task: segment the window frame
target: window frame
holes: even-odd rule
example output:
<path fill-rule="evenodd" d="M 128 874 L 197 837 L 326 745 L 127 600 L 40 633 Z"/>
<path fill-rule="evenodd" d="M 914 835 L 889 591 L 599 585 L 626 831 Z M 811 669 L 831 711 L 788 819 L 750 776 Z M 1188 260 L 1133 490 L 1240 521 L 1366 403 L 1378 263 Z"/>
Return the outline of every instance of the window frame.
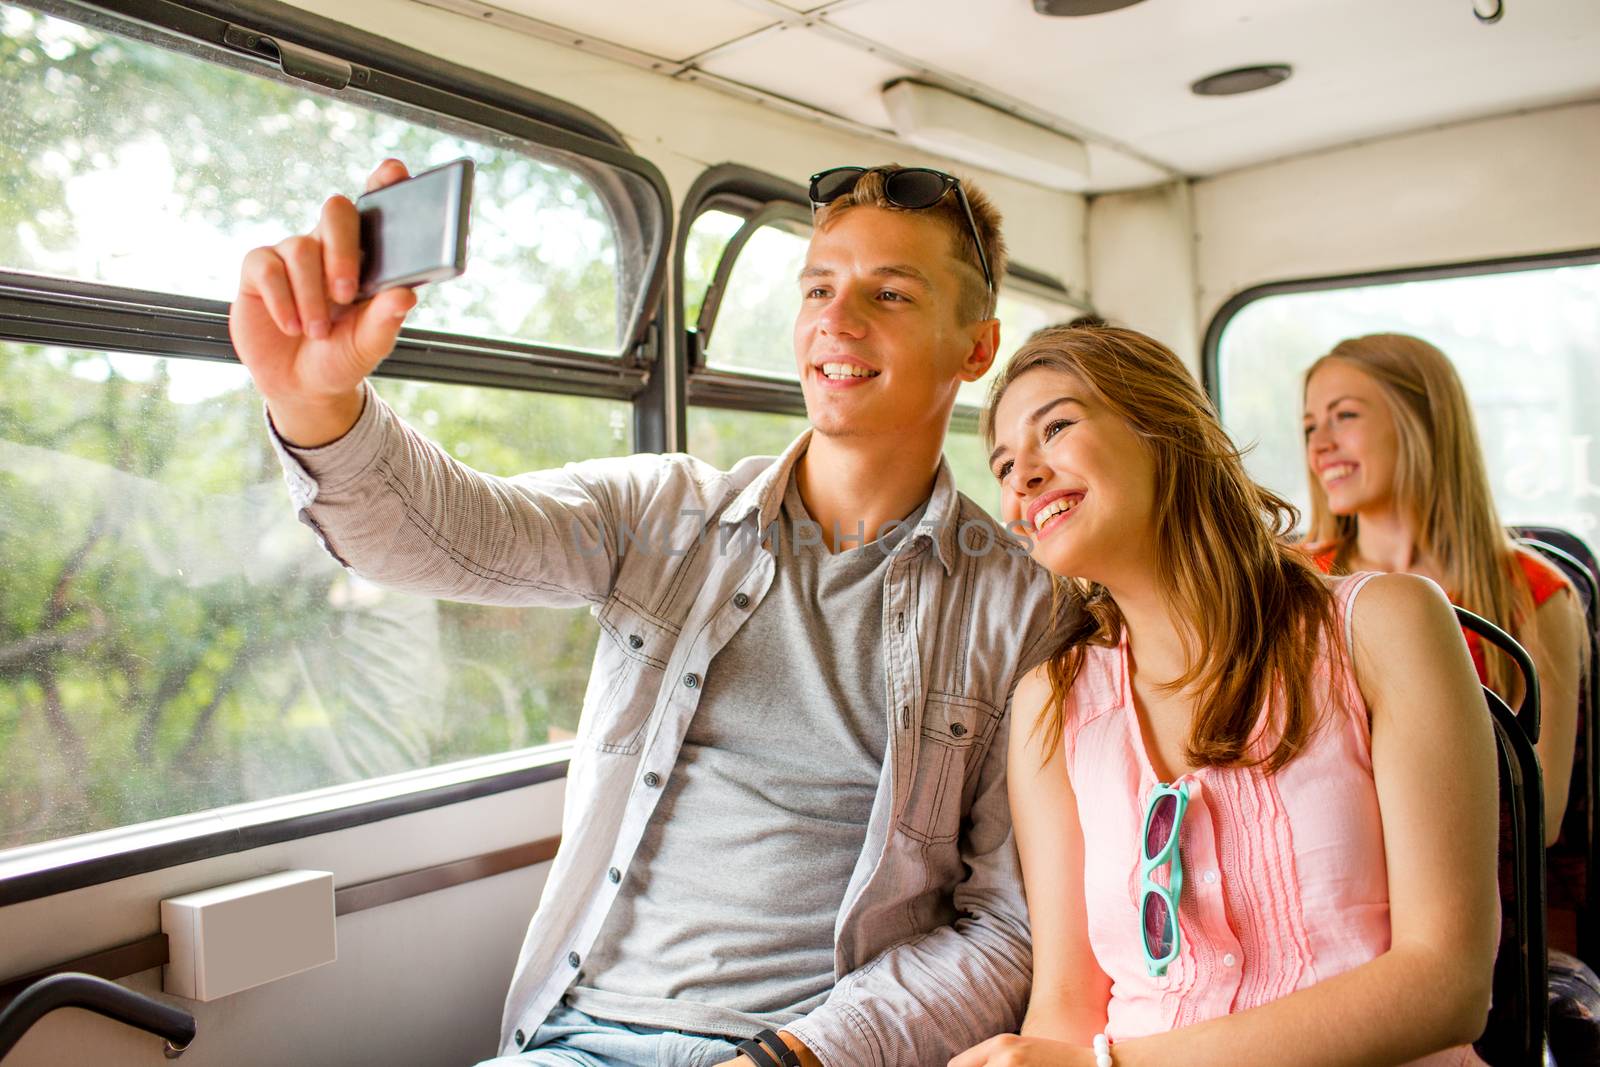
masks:
<path fill-rule="evenodd" d="M 492 340 L 419 329 L 403 329 L 395 351 L 374 376 L 633 401 L 633 451 L 660 449 L 646 392 L 662 356 L 660 321 L 668 262 L 667 245 L 675 218 L 666 180 L 651 162 L 632 153 L 614 127 L 573 105 L 273 0 L 22 0 L 33 10 L 156 45 L 179 43 L 185 52 L 232 67 L 279 59 L 230 47 L 228 34 L 284 41 L 290 62 L 308 61 L 313 75 L 328 62 L 348 64 L 359 90 L 638 175 L 645 185 L 609 181 L 605 166 L 586 171 L 619 228 L 658 212 L 655 239 L 646 247 L 638 311 L 620 355 L 597 355 L 550 345 Z M 0 852 L 0 907 L 297 838 L 308 837 L 565 778 L 572 744 L 559 742 L 290 795 L 45 841 Z M 236 363 L 227 331 L 227 302 L 0 269 L 0 340 Z"/>
<path fill-rule="evenodd" d="M 1514 273 L 1600 263 L 1600 246 L 1556 253 L 1539 253 L 1428 265 L 1281 280 L 1252 286 L 1238 292 L 1224 302 L 1208 323 L 1201 351 L 1202 384 L 1216 408 L 1220 418 L 1226 419 L 1225 399 L 1221 394 L 1220 343 L 1232 319 L 1251 303 L 1272 296 L 1455 278 Z"/>

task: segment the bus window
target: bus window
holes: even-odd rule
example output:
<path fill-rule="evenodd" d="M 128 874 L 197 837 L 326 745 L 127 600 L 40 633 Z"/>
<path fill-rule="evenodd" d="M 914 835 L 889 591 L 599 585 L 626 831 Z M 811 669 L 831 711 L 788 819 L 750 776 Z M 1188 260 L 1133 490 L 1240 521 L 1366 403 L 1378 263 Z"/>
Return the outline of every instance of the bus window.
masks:
<path fill-rule="evenodd" d="M 688 408 L 688 452 L 721 469 L 727 470 L 746 456 L 779 455 L 809 426 L 804 415 L 756 411 L 746 411 L 693 405 Z"/>
<path fill-rule="evenodd" d="M 301 82 L 268 78 L 0 3 L 0 49 L 4 49 L 7 108 L 0 115 L 0 159 L 6 159 L 7 205 L 16 215 L 0 227 L 0 267 L 190 296 L 231 300 L 243 250 L 310 228 L 330 192 L 360 192 L 369 169 L 386 156 L 400 157 L 415 171 L 461 156 L 472 156 L 477 164 L 469 272 L 452 285 L 424 288 L 411 326 L 618 355 L 640 311 L 637 291 L 622 305 L 617 278 L 638 275 L 659 227 L 644 225 L 640 239 L 621 241 L 611 211 L 578 161 L 550 151 L 535 155 L 513 138 L 387 103 L 381 112 L 345 92 L 337 97 Z M 618 172 L 611 181 L 642 183 L 640 178 Z M 309 145 L 338 145 L 340 151 L 306 151 Z"/>
<path fill-rule="evenodd" d="M 1454 362 L 1472 402 L 1497 506 L 1507 524 L 1545 524 L 1568 528 L 1591 540 L 1600 534 L 1600 453 L 1592 429 L 1596 416 L 1593 397 L 1600 396 L 1600 311 L 1600 263 L 1267 295 L 1247 304 L 1225 323 L 1216 349 L 1214 381 L 1224 421 L 1240 446 L 1253 446 L 1246 461 L 1255 478 L 1305 509 L 1309 502 L 1301 438 L 1301 379 L 1308 365 L 1343 338 L 1378 332 L 1411 333 L 1438 346 Z"/>
<path fill-rule="evenodd" d="M 727 211 L 713 209 L 702 212 L 694 221 L 687 235 L 684 260 L 684 322 L 692 324 L 697 321 L 707 292 L 727 244 L 744 223 L 744 217 Z"/>
<path fill-rule="evenodd" d="M 404 596 L 379 589 L 340 568 L 296 519 L 263 427 L 262 404 L 219 333 L 246 248 L 310 228 L 328 193 L 360 190 L 367 169 L 387 155 L 419 168 L 465 154 L 477 159 L 471 262 L 463 280 L 426 289 L 414 323 L 449 335 L 409 330 L 373 386 L 402 416 L 471 466 L 504 475 L 632 451 L 632 379 L 618 360 L 645 311 L 666 211 L 627 191 L 651 188 L 644 174 L 353 90 L 335 96 L 147 28 L 135 37 L 0 3 L 0 265 L 15 305 L 55 309 L 6 324 L 14 340 L 0 339 L 0 636 L 0 849 L 293 794 L 545 743 L 575 731 L 597 631 L 581 610 L 491 609 Z M 78 338 L 89 328 L 59 313 L 84 293 L 137 306 L 139 325 L 98 348 L 47 339 L 53 330 Z M 565 395 L 543 391 L 546 353 L 560 353 Z M 151 336 L 184 339 L 168 353 Z"/>

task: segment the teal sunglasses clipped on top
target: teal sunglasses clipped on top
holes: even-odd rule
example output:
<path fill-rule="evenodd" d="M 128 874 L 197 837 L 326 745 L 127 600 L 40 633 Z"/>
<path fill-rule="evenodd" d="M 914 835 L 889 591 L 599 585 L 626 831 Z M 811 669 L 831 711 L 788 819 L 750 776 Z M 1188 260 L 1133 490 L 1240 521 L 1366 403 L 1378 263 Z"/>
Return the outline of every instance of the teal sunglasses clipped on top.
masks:
<path fill-rule="evenodd" d="M 1140 891 L 1141 941 L 1149 977 L 1163 977 L 1179 953 L 1181 941 L 1178 914 L 1183 884 L 1183 868 L 1179 843 L 1181 827 L 1189 799 L 1187 784 L 1172 786 L 1159 782 L 1146 801 L 1141 838 Z M 1155 882 L 1151 875 L 1167 864 L 1170 868 L 1166 886 Z"/>

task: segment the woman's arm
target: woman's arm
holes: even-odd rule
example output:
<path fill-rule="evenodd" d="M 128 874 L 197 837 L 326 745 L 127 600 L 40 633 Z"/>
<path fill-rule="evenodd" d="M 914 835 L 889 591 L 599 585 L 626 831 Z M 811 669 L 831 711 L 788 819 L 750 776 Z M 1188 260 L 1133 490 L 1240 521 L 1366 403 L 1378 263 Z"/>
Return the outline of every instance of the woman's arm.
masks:
<path fill-rule="evenodd" d="M 1034 948 L 1034 971 L 1032 991 L 1022 1030 L 1025 1036 L 1055 1039 L 1085 1046 L 1104 1028 L 1111 981 L 1099 968 L 1089 942 L 1084 894 L 1084 844 L 1075 797 L 1060 748 L 1045 761 L 1041 736 L 1033 727 L 1050 698 L 1050 687 L 1043 666 L 1023 678 L 1014 694 L 1007 776 L 1014 831 L 1020 856 Z"/>
<path fill-rule="evenodd" d="M 1392 940 L 1390 950 L 1362 966 L 1260 1007 L 1182 1029 L 1120 1043 L 1112 1048 L 1115 1067 L 1275 1067 L 1291 1060 L 1300 1067 L 1372 1067 L 1401 1064 L 1477 1038 L 1487 1014 L 1498 923 L 1495 858 L 1498 829 L 1496 763 L 1492 730 L 1472 665 L 1449 603 L 1430 581 L 1401 573 L 1373 578 L 1356 601 L 1354 665 L 1372 715 L 1373 765 L 1382 816 L 1389 878 Z M 968 1053 L 975 1065 L 1088 1065 L 1080 1029 L 1071 1033 L 1072 1044 L 998 1038 Z"/>
<path fill-rule="evenodd" d="M 1535 610 L 1536 625 L 1526 646 L 1538 673 L 1541 701 L 1541 731 L 1537 750 L 1544 777 L 1546 844 L 1552 844 L 1559 835 L 1570 788 L 1576 741 L 1579 690 L 1584 652 L 1586 617 L 1575 593 L 1564 588 Z"/>

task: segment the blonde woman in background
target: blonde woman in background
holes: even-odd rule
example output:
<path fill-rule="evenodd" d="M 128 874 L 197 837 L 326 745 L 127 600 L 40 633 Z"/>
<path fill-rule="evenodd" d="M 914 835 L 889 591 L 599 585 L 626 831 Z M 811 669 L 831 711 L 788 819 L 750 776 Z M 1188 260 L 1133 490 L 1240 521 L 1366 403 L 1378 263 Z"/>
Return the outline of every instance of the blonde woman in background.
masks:
<path fill-rule="evenodd" d="M 1548 859 L 1549 945 L 1553 988 L 1573 977 L 1594 1006 L 1595 976 L 1567 954 L 1576 951 L 1577 912 L 1585 893 L 1580 831 L 1561 838 L 1577 750 L 1579 688 L 1587 647 L 1583 606 L 1562 573 L 1536 553 L 1516 545 L 1497 514 L 1465 389 L 1446 355 L 1427 341 L 1401 334 L 1376 334 L 1344 340 L 1313 364 L 1305 376 L 1303 423 L 1311 502 L 1308 546 L 1318 567 L 1331 574 L 1376 571 L 1407 572 L 1432 578 L 1454 602 L 1506 629 L 1529 652 L 1538 672 L 1542 717 L 1538 752 L 1543 772 Z M 1523 694 L 1515 664 L 1469 631 L 1466 636 L 1480 679 L 1515 705 Z M 1582 780 L 1571 794 L 1583 804 Z M 1509 840 L 1509 826 L 1502 828 L 1502 851 Z M 1599 1057 L 1600 1042 L 1584 1040 Z"/>

